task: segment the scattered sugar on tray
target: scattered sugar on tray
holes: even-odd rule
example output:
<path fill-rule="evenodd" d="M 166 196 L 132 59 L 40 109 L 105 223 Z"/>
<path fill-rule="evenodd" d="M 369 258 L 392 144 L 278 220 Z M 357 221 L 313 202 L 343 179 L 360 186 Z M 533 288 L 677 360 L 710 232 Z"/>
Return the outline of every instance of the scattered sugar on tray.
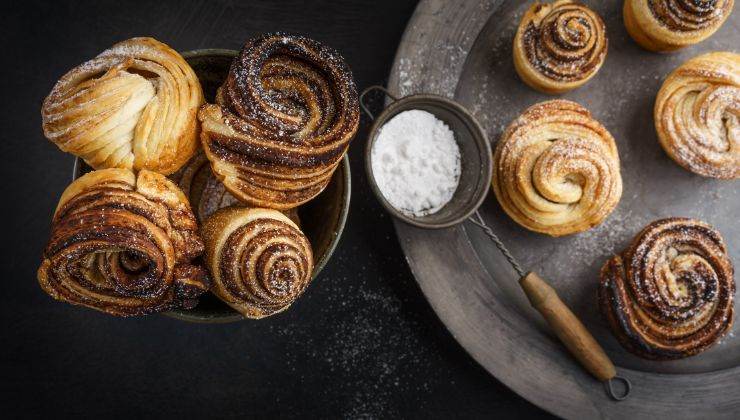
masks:
<path fill-rule="evenodd" d="M 386 200 L 395 208 L 407 215 L 418 217 L 434 213 L 450 201 L 458 185 L 461 171 L 460 152 L 451 129 L 443 122 L 430 113 L 422 110 L 408 110 L 395 116 L 381 128 L 371 152 L 371 162 L 374 176 L 379 188 Z"/>

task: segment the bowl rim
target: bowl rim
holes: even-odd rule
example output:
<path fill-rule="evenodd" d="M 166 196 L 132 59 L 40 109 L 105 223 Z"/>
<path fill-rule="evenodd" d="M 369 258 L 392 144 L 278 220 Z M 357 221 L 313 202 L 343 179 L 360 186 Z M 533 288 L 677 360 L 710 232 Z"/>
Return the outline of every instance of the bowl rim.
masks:
<path fill-rule="evenodd" d="M 483 203 L 491 188 L 491 180 L 493 172 L 493 162 L 492 149 L 485 132 L 479 122 L 467 109 L 457 102 L 442 96 L 425 93 L 408 95 L 397 99 L 391 97 L 391 103 L 382 110 L 380 114 L 374 117 L 374 121 L 368 132 L 364 155 L 365 166 L 368 182 L 374 194 L 383 207 L 394 217 L 408 224 L 425 229 L 440 229 L 454 226 L 468 219 Z M 441 103 L 445 107 L 452 110 L 468 124 L 474 141 L 478 147 L 482 164 L 479 172 L 483 181 L 475 192 L 471 208 L 459 216 L 440 223 L 429 222 L 422 219 L 407 215 L 397 209 L 385 198 L 376 181 L 372 167 L 372 148 L 378 136 L 378 131 L 390 118 L 398 113 L 403 112 L 403 108 L 420 101 Z"/>
<path fill-rule="evenodd" d="M 239 51 L 231 49 L 213 48 L 206 48 L 202 49 L 197 49 L 185 51 L 180 53 L 181 56 L 186 59 L 188 58 L 206 56 L 216 56 L 235 57 L 239 55 Z"/>
<path fill-rule="evenodd" d="M 333 237 L 320 260 L 314 264 L 311 281 L 313 283 L 326 266 L 333 255 L 340 241 L 345 228 L 349 213 L 352 186 L 350 162 L 348 153 L 344 154 L 340 165 L 335 169 L 335 173 L 341 171 L 339 182 L 344 186 L 341 199 L 341 206 L 338 219 L 334 229 Z M 236 311 L 229 307 L 232 312 L 227 315 L 200 315 L 188 314 L 189 310 L 181 309 L 160 312 L 165 316 L 187 322 L 208 324 L 227 323 L 249 320 Z M 216 49 L 211 48 L 190 50 L 180 54 L 185 58 L 215 56 L 228 57 L 232 58 L 238 56 L 238 51 L 229 49 Z M 83 160 L 75 155 L 72 174 L 72 182 L 82 175 Z"/>

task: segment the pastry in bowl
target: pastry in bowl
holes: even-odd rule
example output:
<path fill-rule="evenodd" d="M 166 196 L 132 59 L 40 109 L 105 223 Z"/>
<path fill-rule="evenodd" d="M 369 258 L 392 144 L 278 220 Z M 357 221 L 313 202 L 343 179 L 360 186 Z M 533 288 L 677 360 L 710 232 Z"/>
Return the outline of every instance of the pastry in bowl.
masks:
<path fill-rule="evenodd" d="M 94 169 L 121 168 L 136 170 L 146 169 L 165 174 L 173 173 L 192 157 L 198 147 L 198 130 L 197 111 L 204 101 L 201 86 L 193 70 L 178 53 L 166 45 L 152 38 L 133 38 L 114 45 L 94 58 L 72 69 L 59 80 L 43 103 L 42 110 L 44 135 L 62 150 L 78 156 Z"/>
<path fill-rule="evenodd" d="M 624 252 L 609 259 L 602 268 L 599 286 L 599 305 L 617 339 L 627 350 L 641 357 L 657 360 L 677 359 L 697 354 L 711 347 L 731 329 L 733 321 L 733 302 L 735 290 L 734 271 L 724 240 L 718 231 L 702 221 L 685 218 L 668 218 L 653 222 L 643 229 Z"/>
<path fill-rule="evenodd" d="M 203 225 L 202 232 L 206 247 L 206 263 L 213 280 L 213 293 L 245 317 L 256 319 L 263 318 L 285 310 L 304 292 L 311 281 L 314 261 L 311 245 L 306 237 L 295 223 L 281 212 L 270 209 L 234 207 L 217 210 Z"/>
<path fill-rule="evenodd" d="M 724 179 L 736 179 L 740 177 L 740 55 L 732 52 L 712 52 L 690 59 L 671 73 L 664 82 L 657 96 L 654 109 L 654 118 L 656 130 L 661 146 L 672 159 L 686 169 L 702 176 Z"/>
<path fill-rule="evenodd" d="M 657 52 L 671 52 L 701 42 L 716 32 L 732 12 L 734 0 L 625 0 L 623 8 L 623 20 L 628 33 L 640 45 L 646 49 Z"/>
<path fill-rule="evenodd" d="M 38 280 L 43 290 L 56 299 L 119 316 L 143 315 L 178 308 L 189 308 L 195 306 L 200 295 L 209 289 L 206 271 L 191 261 L 202 254 L 204 245 L 198 234 L 198 227 L 187 200 L 181 191 L 163 175 L 143 169 L 137 175 L 126 169 L 111 168 L 88 173 L 74 181 L 63 193 L 53 218 L 50 239 L 44 251 L 42 264 L 38 270 Z"/>
<path fill-rule="evenodd" d="M 196 217 L 199 223 L 203 223 L 212 214 L 217 210 L 221 208 L 241 204 L 238 200 L 226 190 L 222 183 L 216 179 L 211 170 L 209 162 L 203 153 L 198 153 L 185 165 L 177 172 L 169 177 L 180 187 L 192 206 Z"/>
<path fill-rule="evenodd" d="M 615 142 L 609 132 L 584 108 L 577 103 L 565 100 L 551 100 L 534 105 L 512 122 L 504 132 L 496 147 L 494 155 L 493 190 L 504 211 L 517 223 L 530 230 L 554 236 L 568 235 L 586 230 L 602 222 L 616 206 L 620 199 L 622 191 L 622 182 L 619 159 Z"/>
<path fill-rule="evenodd" d="M 189 201 L 198 222 L 202 223 L 210 217 L 213 213 L 222 208 L 233 206 L 246 206 L 235 198 L 214 175 L 210 167 L 209 162 L 203 153 L 198 153 L 185 165 L 177 172 L 168 177 L 180 187 Z M 300 221 L 297 207 L 281 211 L 300 227 Z"/>
<path fill-rule="evenodd" d="M 248 41 L 232 64 L 224 83 L 217 92 L 215 104 L 204 105 L 198 114 L 202 125 L 202 142 L 214 174 L 237 199 L 252 206 L 283 210 L 299 206 L 316 196 L 325 188 L 346 152 L 359 124 L 359 104 L 355 85 L 349 67 L 336 51 L 306 37 L 277 34 L 267 34 Z"/>
<path fill-rule="evenodd" d="M 551 94 L 563 93 L 581 86 L 594 76 L 603 64 L 607 53 L 608 41 L 604 22 L 598 14 L 580 2 L 569 0 L 558 0 L 552 3 L 535 2 L 525 13 L 520 23 L 514 40 L 513 51 L 515 69 L 523 81 L 534 89 Z"/>

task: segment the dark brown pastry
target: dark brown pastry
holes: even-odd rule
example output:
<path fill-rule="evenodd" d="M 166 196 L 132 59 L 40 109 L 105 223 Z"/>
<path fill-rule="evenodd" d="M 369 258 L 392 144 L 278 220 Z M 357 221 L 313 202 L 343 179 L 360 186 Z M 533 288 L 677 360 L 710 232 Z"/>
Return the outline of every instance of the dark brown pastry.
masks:
<path fill-rule="evenodd" d="M 313 266 L 312 248 L 308 240 L 295 223 L 278 210 L 256 208 L 230 207 L 216 211 L 203 225 L 202 233 L 206 244 L 206 262 L 213 280 L 213 292 L 226 303 L 247 318 L 262 318 L 285 310 L 305 291 L 312 278 Z"/>
<path fill-rule="evenodd" d="M 174 184 L 163 176 L 154 172 L 143 170 L 137 175 L 127 169 L 105 169 L 91 172 L 74 181 L 63 193 L 52 221 L 51 236 L 44 252 L 44 258 L 38 272 L 38 279 L 42 288 L 55 299 L 91 308 L 114 315 L 123 316 L 143 315 L 181 307 L 188 308 L 196 305 L 198 296 L 208 290 L 209 285 L 205 270 L 192 264 L 192 260 L 202 254 L 204 245 L 197 232 L 198 227 L 186 198 Z"/>
<path fill-rule="evenodd" d="M 543 92 L 553 94 L 562 93 L 576 88 L 584 84 L 596 74 L 605 60 L 608 48 L 608 40 L 604 22 L 596 12 L 577 1 L 569 0 L 557 0 L 552 3 L 535 2 L 525 13 L 520 23 L 514 40 L 513 53 L 515 69 L 523 81 L 533 88 Z"/>
<path fill-rule="evenodd" d="M 619 342 L 629 351 L 644 358 L 659 360 L 676 359 L 698 354 L 714 344 L 730 330 L 733 322 L 733 301 L 735 290 L 733 267 L 720 233 L 704 222 L 683 218 L 669 218 L 652 222 L 635 238 L 628 249 L 607 261 L 601 271 L 599 294 L 600 306 Z"/>
<path fill-rule="evenodd" d="M 283 210 L 296 207 L 316 196 L 325 188 L 344 155 L 359 123 L 359 107 L 356 89 L 349 68 L 336 51 L 304 37 L 271 34 L 258 37 L 248 42 L 233 63 L 226 80 L 217 93 L 216 104 L 203 106 L 198 114 L 203 130 L 201 136 L 205 151 L 215 175 L 236 198 L 249 205 Z"/>

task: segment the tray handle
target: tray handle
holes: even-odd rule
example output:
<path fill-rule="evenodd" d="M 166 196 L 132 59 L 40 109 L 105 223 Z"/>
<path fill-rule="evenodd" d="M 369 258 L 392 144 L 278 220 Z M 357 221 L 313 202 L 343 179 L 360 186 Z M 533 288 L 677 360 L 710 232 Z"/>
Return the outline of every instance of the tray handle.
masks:
<path fill-rule="evenodd" d="M 550 326 L 552 330 L 569 351 L 580 363 L 587 370 L 600 381 L 605 383 L 607 393 L 615 400 L 623 400 L 629 395 L 631 388 L 630 382 L 625 378 L 617 376 L 615 367 L 602 348 L 582 323 L 560 298 L 555 290 L 535 272 L 529 272 L 519 280 L 520 285 L 532 305 L 545 319 Z M 624 392 L 620 394 L 614 391 L 613 380 L 618 380 L 624 383 Z"/>
<path fill-rule="evenodd" d="M 533 307 L 543 316 L 552 330 L 569 351 L 589 373 L 604 383 L 607 394 L 614 400 L 619 401 L 626 399 L 631 391 L 631 384 L 628 379 L 617 375 L 615 367 L 600 345 L 577 317 L 560 298 L 554 288 L 534 272 L 525 272 L 503 243 L 493 231 L 485 222 L 480 213 L 477 211 L 468 219 L 482 229 L 487 236 L 491 239 L 519 276 L 519 284 Z M 623 386 L 623 392 L 616 392 L 614 382 L 621 382 Z"/>

